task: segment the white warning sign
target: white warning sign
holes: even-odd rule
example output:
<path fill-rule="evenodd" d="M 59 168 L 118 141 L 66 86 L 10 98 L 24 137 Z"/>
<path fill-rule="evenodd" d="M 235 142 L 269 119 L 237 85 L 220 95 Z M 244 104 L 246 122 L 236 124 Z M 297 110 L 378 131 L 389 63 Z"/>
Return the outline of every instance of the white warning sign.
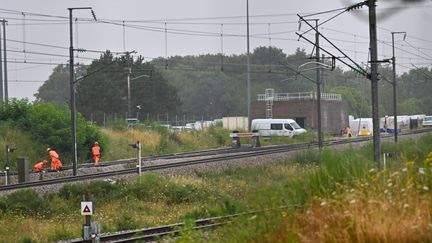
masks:
<path fill-rule="evenodd" d="M 86 202 L 81 202 L 81 215 L 93 215 L 93 209 L 92 202 L 90 201 L 84 201 Z"/>

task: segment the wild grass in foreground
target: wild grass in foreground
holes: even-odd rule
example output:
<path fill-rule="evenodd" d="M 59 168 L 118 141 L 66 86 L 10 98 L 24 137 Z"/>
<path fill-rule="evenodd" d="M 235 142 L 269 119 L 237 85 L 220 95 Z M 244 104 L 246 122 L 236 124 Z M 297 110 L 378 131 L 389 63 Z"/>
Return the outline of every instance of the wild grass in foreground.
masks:
<path fill-rule="evenodd" d="M 272 198 L 266 206 L 273 209 L 264 213 L 252 216 L 246 216 L 236 220 L 230 225 L 216 230 L 209 234 L 202 234 L 197 232 L 193 235 L 184 235 L 183 240 L 188 242 L 203 241 L 236 242 L 428 242 L 432 241 L 432 136 L 428 135 L 416 141 L 403 142 L 398 147 L 388 144 L 384 146 L 384 150 L 397 152 L 397 156 L 392 158 L 385 170 L 377 171 L 374 164 L 368 159 L 371 147 L 366 147 L 359 152 L 351 149 L 341 152 L 324 151 L 320 167 L 308 171 L 300 177 L 287 178 L 283 187 L 273 191 L 272 196 L 267 198 Z M 299 158 L 307 157 L 310 162 L 312 155 L 303 155 Z"/>

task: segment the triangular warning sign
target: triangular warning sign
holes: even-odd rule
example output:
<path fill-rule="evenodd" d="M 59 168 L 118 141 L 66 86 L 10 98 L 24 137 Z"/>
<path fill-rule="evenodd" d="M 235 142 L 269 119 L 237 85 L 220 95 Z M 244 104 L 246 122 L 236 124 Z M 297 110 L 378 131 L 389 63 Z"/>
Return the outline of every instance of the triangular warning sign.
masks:
<path fill-rule="evenodd" d="M 90 213 L 91 212 L 88 206 L 86 205 L 84 209 L 83 208 L 83 213 Z"/>

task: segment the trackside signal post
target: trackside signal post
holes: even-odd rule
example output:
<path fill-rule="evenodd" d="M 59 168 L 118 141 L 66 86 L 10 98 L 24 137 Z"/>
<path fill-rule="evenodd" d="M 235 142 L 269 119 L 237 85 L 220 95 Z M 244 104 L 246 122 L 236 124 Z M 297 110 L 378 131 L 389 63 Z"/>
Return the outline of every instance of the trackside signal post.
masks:
<path fill-rule="evenodd" d="M 9 153 L 10 153 L 14 152 L 17 148 L 10 147 L 9 145 L 6 145 L 6 155 L 5 168 L 5 185 L 8 185 L 10 180 L 9 174 L 10 168 L 10 164 Z"/>
<path fill-rule="evenodd" d="M 139 141 L 137 141 L 136 144 L 130 144 L 128 145 L 137 150 L 137 159 L 138 165 L 137 163 L 138 170 L 138 174 L 141 175 L 142 171 L 142 170 L 141 166 L 142 168 L 141 152 L 141 145 Z"/>
<path fill-rule="evenodd" d="M 83 240 L 94 243 L 99 243 L 100 239 L 98 235 L 100 233 L 100 229 L 99 225 L 95 222 L 92 221 L 92 216 L 94 213 L 94 202 L 93 204 L 94 199 L 93 194 L 89 196 L 89 193 L 83 195 L 83 200 L 81 203 L 80 211 L 81 215 L 85 216 L 85 224 L 83 225 L 83 229 L 82 236 Z"/>

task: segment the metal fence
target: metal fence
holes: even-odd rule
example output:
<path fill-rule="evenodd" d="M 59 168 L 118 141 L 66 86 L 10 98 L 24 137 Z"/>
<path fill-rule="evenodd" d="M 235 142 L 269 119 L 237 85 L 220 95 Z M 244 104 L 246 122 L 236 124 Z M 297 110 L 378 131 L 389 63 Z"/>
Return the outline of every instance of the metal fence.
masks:
<path fill-rule="evenodd" d="M 94 124 L 101 126 L 108 126 L 118 122 L 125 122 L 129 119 L 130 120 L 136 119 L 142 122 L 155 122 L 163 125 L 180 126 L 184 126 L 188 123 L 194 123 L 198 121 L 210 121 L 221 117 L 213 117 L 213 115 L 177 114 L 172 114 L 166 113 L 156 114 L 141 112 L 130 115 L 127 114 L 127 112 L 123 113 L 110 113 L 97 112 L 84 115 L 85 119 L 89 121 Z"/>
<path fill-rule="evenodd" d="M 315 92 L 300 92 L 298 93 L 276 93 L 275 92 L 274 97 L 269 97 L 275 101 L 279 101 L 298 100 L 316 100 L 317 98 L 317 93 Z M 321 93 L 321 98 L 322 100 L 333 101 L 342 101 L 342 97 L 340 94 L 328 93 Z M 260 101 L 266 101 L 270 98 L 266 98 L 266 94 L 258 94 L 257 96 L 257 100 Z"/>

